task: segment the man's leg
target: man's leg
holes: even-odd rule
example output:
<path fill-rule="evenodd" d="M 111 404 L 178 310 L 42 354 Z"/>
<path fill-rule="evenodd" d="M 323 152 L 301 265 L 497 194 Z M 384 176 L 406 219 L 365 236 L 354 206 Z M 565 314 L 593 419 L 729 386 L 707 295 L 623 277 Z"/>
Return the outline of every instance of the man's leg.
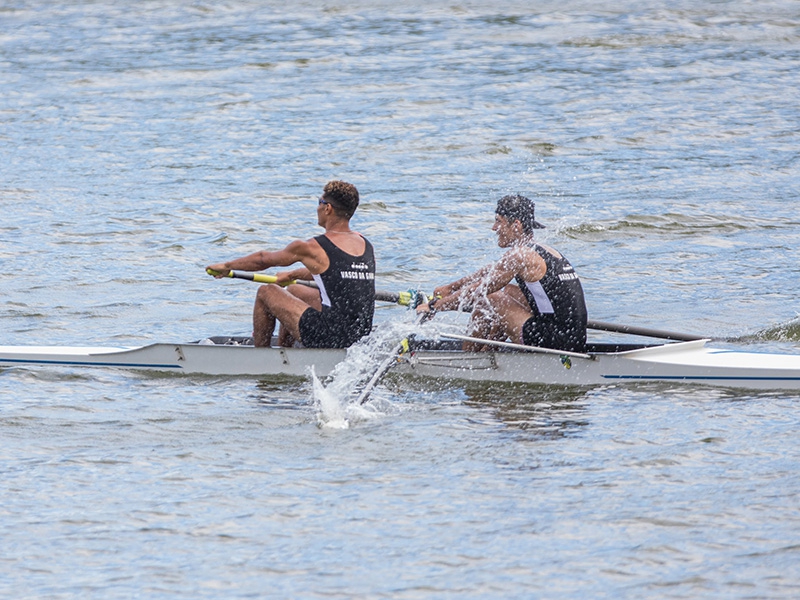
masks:
<path fill-rule="evenodd" d="M 524 296 L 517 286 L 509 285 L 502 290 L 490 295 L 475 306 L 470 323 L 469 335 L 476 337 L 498 341 L 504 341 L 510 338 L 513 343 L 521 343 L 523 325 L 533 315 Z M 484 351 L 491 348 L 483 344 L 465 342 L 463 350 L 472 351 Z"/>
<path fill-rule="evenodd" d="M 475 303 L 471 314 L 467 334 L 472 337 L 487 339 L 494 339 L 499 323 L 499 317 L 493 305 L 491 298 L 494 294 L 488 297 L 482 298 Z M 462 350 L 470 352 L 475 352 L 486 351 L 491 349 L 485 345 L 474 342 L 463 341 Z"/>
<path fill-rule="evenodd" d="M 514 343 L 522 344 L 522 332 L 525 322 L 533 316 L 530 306 L 524 295 L 517 285 L 510 284 L 500 291 L 495 308 L 500 317 L 502 338 L 493 338 L 501 341 L 507 338 Z"/>
<path fill-rule="evenodd" d="M 296 339 L 300 339 L 298 326 L 301 315 L 309 308 L 308 304 L 276 284 L 269 284 L 260 287 L 257 294 L 253 311 L 253 334 L 255 346 L 262 347 L 270 345 L 277 319 L 287 329 L 287 333 Z"/>
<path fill-rule="evenodd" d="M 294 284 L 284 288 L 291 294 L 305 302 L 310 307 L 321 311 L 322 307 L 320 293 L 316 288 L 299 284 Z M 287 327 L 281 325 L 278 337 L 278 345 L 284 347 L 292 347 L 297 338 L 290 334 Z"/>

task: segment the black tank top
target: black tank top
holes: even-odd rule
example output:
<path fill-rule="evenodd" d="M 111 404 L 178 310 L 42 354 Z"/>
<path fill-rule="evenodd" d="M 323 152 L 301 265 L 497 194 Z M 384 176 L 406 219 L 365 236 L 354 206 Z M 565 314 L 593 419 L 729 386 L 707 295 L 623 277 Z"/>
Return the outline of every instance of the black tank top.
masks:
<path fill-rule="evenodd" d="M 544 260 L 547 268 L 544 277 L 536 282 L 526 282 L 519 274 L 515 279 L 524 294 L 537 321 L 549 321 L 555 325 L 566 329 L 578 326 L 586 330 L 587 312 L 581 283 L 574 269 L 565 257 L 558 258 L 541 246 L 535 243 L 531 246 Z"/>
<path fill-rule="evenodd" d="M 342 250 L 323 234 L 314 238 L 326 253 L 330 263 L 328 269 L 322 273 L 313 277 L 319 287 L 322 301 L 322 310 L 325 321 L 331 324 L 335 322 L 337 329 L 346 330 L 356 339 L 370 333 L 372 325 L 375 299 L 375 266 L 374 251 L 370 242 L 364 238 L 365 244 L 364 254 L 358 256 L 350 255 Z"/>

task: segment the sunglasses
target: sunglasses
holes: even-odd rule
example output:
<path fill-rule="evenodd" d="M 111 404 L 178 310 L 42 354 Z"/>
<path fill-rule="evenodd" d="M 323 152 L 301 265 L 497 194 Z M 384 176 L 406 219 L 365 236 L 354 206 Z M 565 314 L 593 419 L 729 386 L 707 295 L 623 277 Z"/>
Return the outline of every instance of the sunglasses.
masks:
<path fill-rule="evenodd" d="M 318 199 L 318 204 L 321 205 L 326 204 L 330 204 L 330 202 L 324 200 L 322 196 Z"/>

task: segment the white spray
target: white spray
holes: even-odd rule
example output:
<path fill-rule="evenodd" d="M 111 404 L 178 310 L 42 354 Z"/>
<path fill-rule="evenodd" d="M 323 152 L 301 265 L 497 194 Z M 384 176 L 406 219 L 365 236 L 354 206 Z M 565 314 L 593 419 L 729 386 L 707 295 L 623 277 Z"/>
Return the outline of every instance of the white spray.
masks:
<path fill-rule="evenodd" d="M 314 401 L 320 427 L 344 429 L 348 428 L 351 421 L 367 420 L 381 415 L 373 403 L 362 406 L 356 402 L 359 392 L 374 373 L 377 368 L 391 353 L 396 351 L 398 343 L 418 329 L 412 314 L 408 318 L 396 321 L 389 321 L 349 348 L 345 360 L 337 365 L 328 378 L 327 385 L 323 384 L 312 370 Z"/>

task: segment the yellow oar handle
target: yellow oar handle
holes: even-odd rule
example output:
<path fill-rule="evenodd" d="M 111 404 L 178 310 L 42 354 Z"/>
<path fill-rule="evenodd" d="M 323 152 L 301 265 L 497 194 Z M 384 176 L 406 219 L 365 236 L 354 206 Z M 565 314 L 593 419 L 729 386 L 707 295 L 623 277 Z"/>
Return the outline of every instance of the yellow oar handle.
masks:
<path fill-rule="evenodd" d="M 277 283 L 277 277 L 272 275 L 268 275 L 260 273 L 254 273 L 230 270 L 227 275 L 212 269 L 206 269 L 207 273 L 212 276 L 219 276 L 221 275 L 227 277 L 248 280 L 260 283 Z M 282 286 L 286 286 L 294 284 L 301 284 L 316 287 L 316 286 L 313 282 L 298 280 L 290 280 L 279 284 Z"/>
<path fill-rule="evenodd" d="M 252 276 L 252 281 L 260 283 L 277 283 L 277 277 L 258 273 L 254 273 Z M 286 286 L 298 283 L 297 280 L 290 280 L 279 285 Z"/>
<path fill-rule="evenodd" d="M 207 273 L 212 276 L 218 276 L 222 275 L 226 277 L 241 279 L 268 284 L 277 282 L 276 276 L 258 273 L 230 270 L 225 276 L 220 272 L 210 269 L 206 269 Z M 405 306 L 409 306 L 414 300 L 417 292 L 408 291 L 396 293 L 388 292 L 376 291 L 376 300 L 387 302 L 396 303 Z M 304 280 L 291 280 L 280 284 L 282 286 L 286 286 L 294 284 L 298 284 L 316 288 L 316 282 Z"/>

